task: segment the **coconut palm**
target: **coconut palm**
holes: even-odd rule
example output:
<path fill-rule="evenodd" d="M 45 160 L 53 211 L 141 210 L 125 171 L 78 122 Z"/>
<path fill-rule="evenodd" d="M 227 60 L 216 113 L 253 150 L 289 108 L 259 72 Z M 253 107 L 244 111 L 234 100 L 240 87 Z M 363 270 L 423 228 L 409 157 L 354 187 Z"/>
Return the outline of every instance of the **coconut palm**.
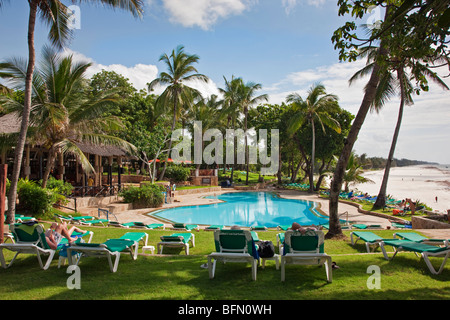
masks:
<path fill-rule="evenodd" d="M 199 93 L 199 92 L 186 84 L 186 82 L 197 80 L 207 82 L 208 78 L 204 75 L 199 73 L 193 64 L 198 62 L 199 58 L 197 55 L 190 55 L 184 52 L 184 46 L 178 46 L 169 56 L 166 54 L 161 55 L 159 60 L 164 62 L 168 68 L 168 72 L 161 72 L 158 78 L 154 79 L 148 86 L 148 90 L 151 91 L 157 86 L 167 86 L 163 93 L 159 96 L 156 102 L 157 106 L 164 109 L 172 105 L 173 114 L 171 130 L 175 130 L 176 121 L 181 107 L 185 107 L 189 108 L 189 105 L 193 103 L 194 96 Z M 167 165 L 166 161 L 159 179 L 161 180 L 164 176 Z M 172 140 L 170 139 L 168 149 L 170 153 L 172 144 Z"/>
<path fill-rule="evenodd" d="M 249 108 L 263 101 L 268 101 L 268 95 L 264 94 L 257 96 L 255 96 L 256 91 L 262 88 L 261 84 L 250 82 L 245 83 L 245 85 L 242 81 L 239 90 L 239 105 L 241 106 L 244 116 L 244 121 L 245 143 L 245 150 L 246 172 L 246 185 L 248 185 L 249 171 L 249 159 L 248 140 L 247 129 L 248 129 L 247 125 Z"/>
<path fill-rule="evenodd" d="M 294 93 L 287 96 L 287 102 L 292 104 L 293 110 L 294 111 L 287 131 L 292 135 L 305 123 L 307 122 L 311 124 L 312 132 L 312 147 L 310 169 L 309 174 L 310 192 L 314 192 L 314 180 L 313 180 L 315 156 L 315 128 L 316 120 L 325 132 L 325 125 L 339 133 L 341 130 L 339 122 L 330 116 L 328 112 L 333 106 L 335 106 L 338 99 L 336 95 L 327 94 L 324 85 L 318 84 L 313 86 L 309 89 L 307 98 L 304 100 L 298 93 Z"/>
<path fill-rule="evenodd" d="M 59 0 L 28 0 L 30 8 L 28 23 L 28 64 L 26 70 L 26 75 L 24 95 L 24 106 L 22 116 L 21 128 L 15 150 L 14 161 L 14 165 L 8 199 L 9 206 L 7 222 L 12 224 L 15 210 L 17 187 L 22 161 L 24 148 L 29 124 L 29 120 L 32 100 L 32 78 L 34 73 L 35 63 L 35 52 L 34 41 L 35 27 L 37 18 L 41 19 L 50 27 L 48 36 L 51 43 L 58 48 L 62 48 L 71 37 L 71 30 L 68 24 L 69 20 L 69 12 L 67 7 Z M 96 2 L 112 8 L 118 8 L 126 10 L 130 12 L 135 16 L 141 17 L 143 12 L 143 0 L 91 0 L 90 2 Z M 73 3 L 87 2 L 82 0 L 72 0 Z M 6 1 L 0 0 L 0 8 Z"/>
<path fill-rule="evenodd" d="M 348 162 L 347 167 L 343 181 L 344 181 L 344 191 L 347 192 L 349 191 L 349 187 L 353 184 L 370 183 L 374 183 L 374 181 L 370 179 L 363 176 L 364 171 L 362 167 L 362 165 L 359 159 L 355 156 L 354 152 L 352 152 Z"/>
<path fill-rule="evenodd" d="M 131 152 L 135 149 L 131 144 L 119 138 L 106 134 L 120 128 L 121 124 L 117 117 L 111 116 L 104 116 L 104 112 L 115 102 L 115 92 L 105 90 L 96 94 L 91 94 L 85 90 L 85 73 L 92 64 L 82 62 L 74 63 L 72 55 L 64 57 L 56 52 L 48 46 L 44 46 L 42 63 L 35 70 L 32 83 L 33 95 L 32 106 L 30 114 L 30 124 L 36 130 L 33 139 L 48 151 L 47 163 L 43 178 L 42 186 L 45 187 L 57 155 L 71 153 L 79 159 L 83 169 L 87 172 L 95 171 L 80 148 L 80 144 L 107 145 L 121 147 Z M 18 59 L 7 62 L 13 82 L 19 87 L 24 85 L 25 79 L 26 62 Z M 7 111 L 23 113 L 23 107 L 10 98 L 4 98 Z"/>
<path fill-rule="evenodd" d="M 400 99 L 400 103 L 397 121 L 393 136 L 389 153 L 386 163 L 383 178 L 377 198 L 373 206 L 373 210 L 384 208 L 386 201 L 387 186 L 391 167 L 398 138 L 401 126 L 404 110 L 404 106 L 413 104 L 412 96 L 414 89 L 409 76 L 405 70 L 405 60 L 399 57 L 392 57 L 391 55 L 390 60 L 394 61 L 392 70 L 385 70 L 380 76 L 380 80 L 372 107 L 378 113 L 387 101 L 398 93 Z M 368 61 L 367 65 L 352 76 L 350 80 L 350 84 L 369 73 L 372 72 L 375 62 L 374 62 L 378 49 L 377 47 L 368 47 L 361 50 L 360 57 L 367 57 Z M 443 88 L 449 90 L 448 86 L 428 67 L 416 61 L 416 73 L 421 73 L 421 76 L 429 78 Z"/>

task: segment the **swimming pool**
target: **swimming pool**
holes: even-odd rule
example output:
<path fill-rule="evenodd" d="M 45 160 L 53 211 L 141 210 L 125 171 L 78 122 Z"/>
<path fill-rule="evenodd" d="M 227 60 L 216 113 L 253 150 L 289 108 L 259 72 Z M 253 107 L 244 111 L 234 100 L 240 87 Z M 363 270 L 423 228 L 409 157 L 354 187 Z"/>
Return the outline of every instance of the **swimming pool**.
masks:
<path fill-rule="evenodd" d="M 295 222 L 305 225 L 328 223 L 328 217 L 321 214 L 316 210 L 316 203 L 305 200 L 284 199 L 271 192 L 239 192 L 235 193 L 227 193 L 216 196 L 209 196 L 205 198 L 222 200 L 224 202 L 206 205 L 190 206 L 179 207 L 161 210 L 151 213 L 151 215 L 173 222 L 190 224 L 209 225 L 223 225 L 228 226 L 237 225 L 243 227 L 259 226 L 276 227 L 279 225 L 290 225 Z"/>

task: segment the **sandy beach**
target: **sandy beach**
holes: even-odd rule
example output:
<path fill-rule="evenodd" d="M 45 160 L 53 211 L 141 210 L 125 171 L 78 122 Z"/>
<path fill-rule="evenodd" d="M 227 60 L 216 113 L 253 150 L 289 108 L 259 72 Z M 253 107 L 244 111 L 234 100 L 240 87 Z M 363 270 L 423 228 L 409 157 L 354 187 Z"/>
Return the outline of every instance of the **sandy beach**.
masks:
<path fill-rule="evenodd" d="M 387 193 L 397 199 L 411 198 L 414 201 L 419 200 L 434 210 L 445 214 L 450 207 L 450 169 L 443 165 L 420 165 L 418 166 L 397 167 L 391 168 L 388 182 Z M 365 193 L 366 192 L 373 196 L 378 194 L 384 172 L 384 170 L 377 171 L 368 171 L 363 175 L 376 183 L 369 183 L 353 185 L 349 189 L 357 189 Z"/>

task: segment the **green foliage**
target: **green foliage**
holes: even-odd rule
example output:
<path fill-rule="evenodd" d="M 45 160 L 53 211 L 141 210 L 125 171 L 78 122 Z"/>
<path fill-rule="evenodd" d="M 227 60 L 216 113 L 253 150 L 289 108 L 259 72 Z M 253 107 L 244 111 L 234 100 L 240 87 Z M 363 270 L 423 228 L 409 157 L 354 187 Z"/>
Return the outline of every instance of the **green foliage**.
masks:
<path fill-rule="evenodd" d="M 22 210 L 27 211 L 37 218 L 43 218 L 41 219 L 50 218 L 53 216 L 52 209 L 54 204 L 65 199 L 62 195 L 59 194 L 54 190 L 43 188 L 36 182 L 25 179 L 21 179 L 18 183 L 18 189 L 19 208 Z"/>
<path fill-rule="evenodd" d="M 52 176 L 50 176 L 47 183 L 46 188 L 54 190 L 56 192 L 61 195 L 69 195 L 71 194 L 74 187 L 70 183 L 57 179 Z"/>
<path fill-rule="evenodd" d="M 119 194 L 119 196 L 123 197 L 124 202 L 133 204 L 134 208 L 154 208 L 159 207 L 163 204 L 164 200 L 164 194 L 163 196 L 164 187 L 160 185 L 154 184 L 145 184 L 140 187 L 131 186 L 127 188 L 122 190 Z"/>
<path fill-rule="evenodd" d="M 174 165 L 167 168 L 165 173 L 165 177 L 175 181 L 176 182 L 186 181 L 189 178 L 191 169 L 187 167 L 184 167 Z"/>

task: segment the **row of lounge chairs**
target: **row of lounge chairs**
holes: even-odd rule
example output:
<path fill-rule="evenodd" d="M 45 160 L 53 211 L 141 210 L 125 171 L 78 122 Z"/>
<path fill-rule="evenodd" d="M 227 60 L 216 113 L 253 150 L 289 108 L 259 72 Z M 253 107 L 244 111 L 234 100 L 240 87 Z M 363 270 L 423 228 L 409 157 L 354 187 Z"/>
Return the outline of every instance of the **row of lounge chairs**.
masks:
<path fill-rule="evenodd" d="M 450 239 L 430 239 L 413 232 L 407 232 L 403 233 L 399 232 L 393 234 L 394 239 L 385 239 L 372 232 L 366 231 L 356 231 L 351 233 L 351 242 L 353 246 L 360 240 L 364 241 L 368 253 L 373 252 L 379 247 L 380 247 L 384 257 L 387 260 L 391 260 L 396 256 L 398 252 L 405 251 L 413 252 L 422 257 L 431 273 L 436 275 L 441 273 L 445 265 L 447 260 L 450 256 Z M 441 257 L 444 259 L 438 269 L 433 266 L 430 260 L 430 257 Z M 394 253 L 392 257 L 389 257 L 386 249 L 389 245 L 394 249 Z"/>

